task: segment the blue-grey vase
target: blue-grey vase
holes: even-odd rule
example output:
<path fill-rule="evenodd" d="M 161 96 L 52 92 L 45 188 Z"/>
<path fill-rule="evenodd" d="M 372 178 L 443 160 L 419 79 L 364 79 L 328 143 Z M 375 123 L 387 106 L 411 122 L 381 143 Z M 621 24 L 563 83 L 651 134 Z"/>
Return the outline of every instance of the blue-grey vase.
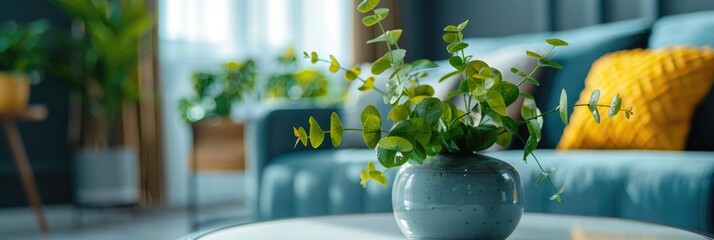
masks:
<path fill-rule="evenodd" d="M 513 232 L 523 214 L 523 189 L 520 175 L 514 167 L 503 161 L 486 156 L 473 153 L 449 153 L 428 157 L 422 165 L 405 164 L 399 170 L 394 183 L 392 196 L 393 210 L 398 225 L 403 233 L 410 239 L 505 239 Z"/>

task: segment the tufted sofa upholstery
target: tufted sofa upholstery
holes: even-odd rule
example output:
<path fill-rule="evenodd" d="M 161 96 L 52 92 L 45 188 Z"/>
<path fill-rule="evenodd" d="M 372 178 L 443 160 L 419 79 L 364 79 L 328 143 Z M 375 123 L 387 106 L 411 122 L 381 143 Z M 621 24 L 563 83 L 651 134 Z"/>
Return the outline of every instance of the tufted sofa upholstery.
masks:
<path fill-rule="evenodd" d="M 542 143 L 536 154 L 546 166 L 557 166 L 559 170 L 552 176 L 557 183 L 565 183 L 567 187 L 562 205 L 548 200 L 552 190 L 548 185 L 533 186 L 538 173 L 534 164 L 521 161 L 522 153 L 519 149 L 486 153 L 510 163 L 521 173 L 525 189 L 525 211 L 617 217 L 646 221 L 714 233 L 714 196 L 712 192 L 714 184 L 714 145 L 703 137 L 711 137 L 711 118 L 714 114 L 714 94 L 710 94 L 695 114 L 691 137 L 687 149 L 700 150 L 680 152 L 632 150 L 622 151 L 605 150 L 557 152 L 548 148 L 554 147 L 562 132 L 562 125 L 557 116 L 547 120 Z M 364 190 L 359 184 L 359 170 L 365 167 L 367 161 L 375 159 L 373 149 L 332 149 L 328 138 L 321 149 L 315 150 L 299 146 L 293 150 L 294 139 L 291 127 L 307 125 L 308 116 L 314 116 L 321 125 L 329 125 L 329 114 L 334 111 L 343 116 L 354 115 L 342 106 L 329 108 L 309 106 L 272 106 L 264 108 L 252 123 L 248 131 L 251 148 L 249 159 L 249 202 L 259 219 L 268 219 L 329 214 L 391 211 L 391 187 L 384 188 L 372 183 Z M 541 78 L 542 84 L 534 94 L 543 108 L 552 106 L 562 88 L 574 93 L 580 92 L 591 62 L 606 53 L 624 49 L 641 48 L 649 46 L 661 47 L 673 44 L 714 45 L 706 39 L 712 35 L 703 34 L 693 35 L 691 39 L 678 35 L 677 31 L 699 33 L 714 26 L 714 12 L 708 12 L 663 18 L 653 25 L 637 21 L 608 24 L 558 33 L 545 33 L 493 39 L 472 39 L 471 46 L 485 46 L 485 52 L 507 43 L 532 43 L 554 35 L 570 41 L 571 46 L 556 54 L 567 69 L 563 72 L 544 72 Z M 391 183 L 397 169 L 386 172 Z M 684 22 L 693 22 L 698 24 L 680 25 Z M 678 36 L 673 41 L 668 36 Z"/>

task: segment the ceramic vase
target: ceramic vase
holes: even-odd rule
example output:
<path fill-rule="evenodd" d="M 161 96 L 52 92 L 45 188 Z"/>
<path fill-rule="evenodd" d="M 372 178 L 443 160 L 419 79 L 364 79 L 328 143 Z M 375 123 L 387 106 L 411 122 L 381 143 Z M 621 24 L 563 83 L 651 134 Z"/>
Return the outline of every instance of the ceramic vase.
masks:
<path fill-rule="evenodd" d="M 393 210 L 398 225 L 403 233 L 410 239 L 505 239 L 513 232 L 523 214 L 523 189 L 520 175 L 514 167 L 500 160 L 475 153 L 456 153 L 452 154 L 440 154 L 427 158 L 422 165 L 405 164 L 399 170 L 394 183 L 392 195 Z"/>

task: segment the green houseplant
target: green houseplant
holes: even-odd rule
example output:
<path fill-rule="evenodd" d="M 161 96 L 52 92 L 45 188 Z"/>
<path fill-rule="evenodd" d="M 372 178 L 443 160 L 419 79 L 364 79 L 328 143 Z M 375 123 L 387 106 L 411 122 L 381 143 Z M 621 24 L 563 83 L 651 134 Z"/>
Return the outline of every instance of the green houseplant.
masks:
<path fill-rule="evenodd" d="M 191 168 L 197 170 L 237 170 L 244 169 L 244 140 L 245 122 L 234 122 L 231 118 L 234 104 L 243 102 L 250 98 L 255 96 L 254 92 L 258 71 L 255 61 L 248 60 L 241 63 L 231 62 L 224 64 L 222 70 L 216 73 L 210 72 L 196 72 L 192 76 L 194 91 L 194 96 L 180 100 L 180 110 L 185 121 L 191 124 L 193 139 L 193 154 Z"/>
<path fill-rule="evenodd" d="M 361 114 L 362 129 L 344 129 L 336 112 L 332 114 L 329 130 L 325 131 L 313 117 L 309 118 L 309 130 L 299 127 L 292 129 L 298 141 L 316 148 L 322 144 L 327 133 L 335 148 L 341 144 L 343 131 L 360 131 L 366 146 L 375 149 L 378 162 L 388 170 L 399 167 L 392 195 L 394 211 L 398 224 L 407 237 L 417 239 L 425 238 L 458 239 L 462 238 L 491 239 L 505 238 L 513 231 L 523 211 L 522 188 L 520 177 L 513 167 L 499 160 L 475 154 L 496 144 L 507 146 L 514 138 L 524 144 L 523 160 L 534 159 L 541 173 L 535 184 L 547 181 L 554 191 L 551 199 L 560 202 L 564 187 L 557 188 L 550 177 L 554 170 L 543 168 L 533 152 L 540 141 L 543 115 L 558 112 L 564 124 L 568 123 L 568 109 L 575 107 L 588 107 L 596 122 L 600 121 L 600 108 L 608 108 L 610 118 L 623 111 L 628 119 L 632 114 L 632 108 L 623 109 L 619 94 L 607 105 L 599 104 L 599 91 L 594 91 L 588 103 L 568 105 L 566 91 L 561 91 L 560 105 L 542 113 L 536 106 L 535 100 L 531 95 L 519 91 L 518 86 L 525 84 L 540 85 L 533 75 L 540 67 L 563 68 L 551 59 L 552 50 L 569 44 L 561 39 L 547 39 L 551 49 L 544 54 L 526 50 L 526 55 L 538 61 L 539 65 L 533 69 L 509 69 L 523 79 L 516 84 L 503 81 L 500 71 L 462 51 L 469 46 L 464 42 L 462 32 L 469 22 L 446 26 L 442 38 L 447 44 L 446 51 L 452 55 L 448 62 L 454 70 L 441 78 L 439 82 L 447 80 L 452 76 L 460 76 L 458 89 L 448 94 L 448 99 L 434 98 L 434 87 L 419 82 L 436 64 L 424 59 L 408 63 L 404 61 L 407 51 L 398 47 L 402 29 L 385 30 L 380 22 L 389 15 L 389 9 L 376 7 L 380 0 L 363 0 L 357 8 L 359 12 L 369 14 L 361 20 L 366 27 L 378 26 L 384 33 L 366 44 L 387 44 L 388 52 L 373 63 L 370 70 L 373 76 L 364 79 L 359 77 L 361 70 L 357 67 L 349 69 L 342 67 L 335 58 L 321 59 L 316 52 L 303 53 L 313 63 L 322 62 L 329 63 L 330 72 L 344 70 L 347 81 L 363 81 L 362 91 L 373 90 L 383 94 L 385 103 L 393 105 L 387 116 L 380 116 L 375 106 L 368 105 Z M 363 187 L 370 179 L 386 186 L 386 176 L 369 161 L 367 168 L 361 172 Z M 519 98 L 524 100 L 520 110 L 523 120 L 513 120 L 505 110 Z M 389 79 L 384 89 L 374 86 L 376 76 L 387 72 L 390 68 Z M 381 129 L 383 117 L 395 122 L 391 129 Z M 450 102 L 450 98 L 463 98 L 464 106 L 456 106 Z M 524 126 L 527 130 L 527 136 L 517 130 Z M 470 222 L 480 224 L 465 227 Z"/>
<path fill-rule="evenodd" d="M 80 148 L 75 155 L 76 178 L 76 201 L 81 204 L 105 205 L 132 204 L 138 202 L 138 156 L 137 149 L 126 141 L 129 129 L 125 129 L 121 123 L 134 120 L 124 114 L 127 107 L 137 103 L 140 98 L 139 87 L 139 70 L 140 38 L 153 27 L 153 17 L 147 7 L 147 2 L 143 0 L 57 0 L 56 3 L 71 17 L 77 19 L 78 27 L 72 35 L 76 37 L 67 48 L 75 51 L 79 59 L 75 65 L 65 64 L 55 67 L 54 72 L 65 81 L 77 102 L 79 129 L 79 142 Z M 109 179 L 105 176 L 116 176 Z"/>
<path fill-rule="evenodd" d="M 38 45 L 48 27 L 47 22 L 40 20 L 31 23 L 26 26 L 20 26 L 14 22 L 9 22 L 0 27 L 0 112 L 11 112 L 18 111 L 27 107 L 30 93 L 29 84 L 39 81 L 39 70 L 44 61 L 45 56 L 42 50 Z"/>

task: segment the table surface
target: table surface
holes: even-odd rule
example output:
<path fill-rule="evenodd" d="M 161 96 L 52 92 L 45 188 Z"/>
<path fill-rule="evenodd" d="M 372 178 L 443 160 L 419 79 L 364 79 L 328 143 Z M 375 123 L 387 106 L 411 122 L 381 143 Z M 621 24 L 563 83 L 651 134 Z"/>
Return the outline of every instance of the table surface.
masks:
<path fill-rule="evenodd" d="M 392 213 L 373 213 L 367 214 L 339 215 L 315 217 L 298 218 L 261 222 L 222 228 L 188 236 L 183 239 L 213 240 L 244 239 L 258 240 L 267 239 L 311 239 L 315 240 L 354 239 L 387 240 L 405 239 L 395 221 Z M 524 213 L 519 225 L 508 239 L 646 239 L 650 240 L 663 239 L 712 239 L 705 236 L 684 230 L 667 226 L 615 218 L 593 217 L 532 213 Z"/>

